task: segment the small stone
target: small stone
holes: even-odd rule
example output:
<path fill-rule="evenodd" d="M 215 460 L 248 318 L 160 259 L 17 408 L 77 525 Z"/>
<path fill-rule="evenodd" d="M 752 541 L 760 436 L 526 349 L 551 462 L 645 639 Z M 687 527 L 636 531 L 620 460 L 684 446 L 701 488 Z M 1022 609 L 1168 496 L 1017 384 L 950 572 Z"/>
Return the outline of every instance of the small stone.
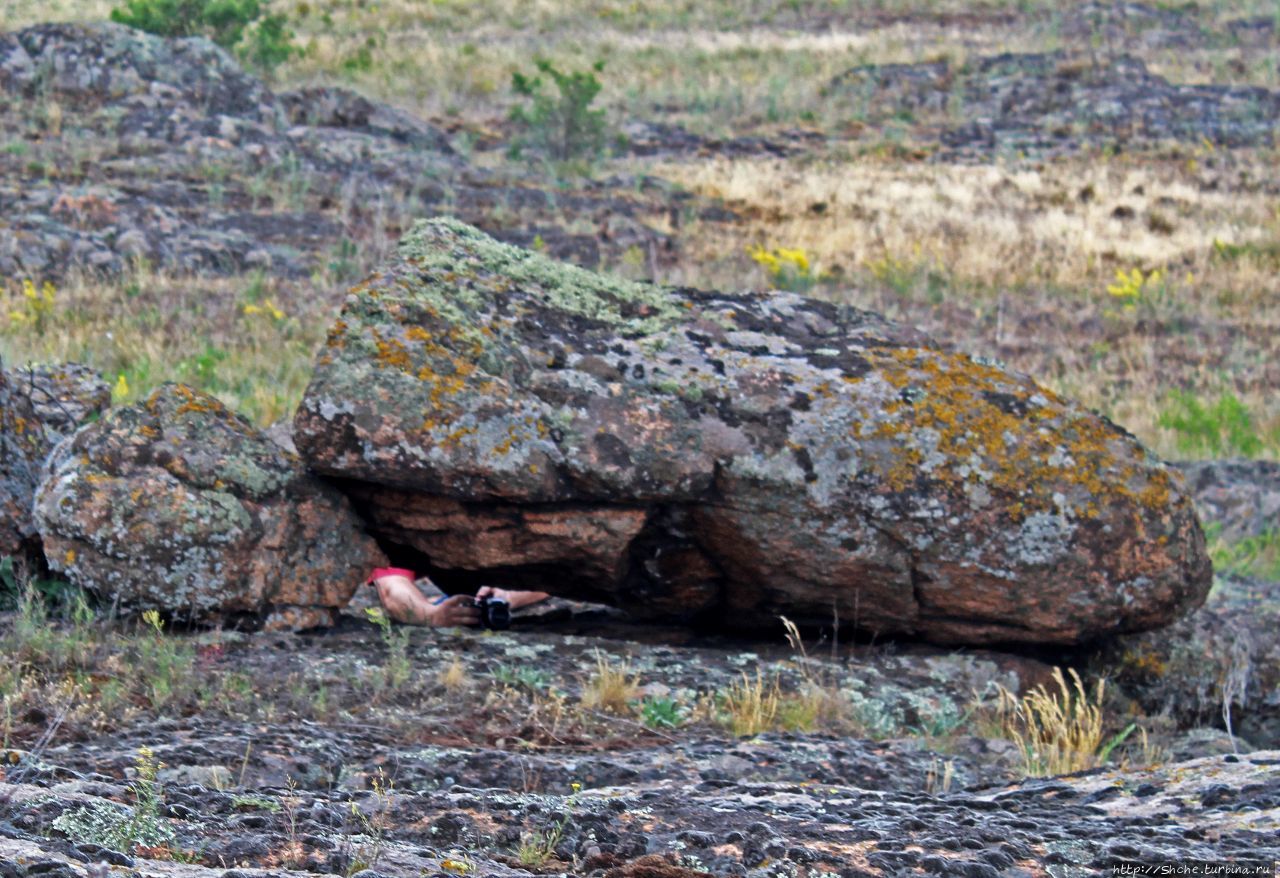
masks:
<path fill-rule="evenodd" d="M 137 229 L 131 229 L 115 237 L 114 250 L 123 257 L 134 258 L 147 255 L 150 251 L 150 246 L 144 233 Z"/>

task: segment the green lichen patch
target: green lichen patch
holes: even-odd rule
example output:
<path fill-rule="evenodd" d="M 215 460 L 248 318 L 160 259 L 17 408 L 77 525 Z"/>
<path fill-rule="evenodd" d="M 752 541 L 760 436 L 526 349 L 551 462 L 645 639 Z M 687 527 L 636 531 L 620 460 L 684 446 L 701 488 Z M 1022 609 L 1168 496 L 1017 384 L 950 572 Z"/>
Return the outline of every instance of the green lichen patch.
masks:
<path fill-rule="evenodd" d="M 398 255 L 423 270 L 421 282 L 406 292 L 418 301 L 431 305 L 442 318 L 458 325 L 497 296 L 519 293 L 545 307 L 613 326 L 630 335 L 649 335 L 674 322 L 685 310 L 674 295 L 661 287 L 610 277 L 552 260 L 543 255 L 496 241 L 473 227 L 450 217 L 418 222 L 401 240 Z"/>

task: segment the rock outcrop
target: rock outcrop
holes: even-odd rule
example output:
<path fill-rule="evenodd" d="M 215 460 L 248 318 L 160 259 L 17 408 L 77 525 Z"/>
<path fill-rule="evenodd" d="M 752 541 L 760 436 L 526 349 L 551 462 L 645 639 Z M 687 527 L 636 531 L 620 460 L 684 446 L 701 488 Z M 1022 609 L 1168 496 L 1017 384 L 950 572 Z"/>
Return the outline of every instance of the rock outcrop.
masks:
<path fill-rule="evenodd" d="M 1074 151 L 1086 146 L 1148 145 L 1177 140 L 1198 145 L 1206 141 L 1227 146 L 1267 146 L 1275 143 L 1274 117 L 1280 110 L 1280 91 L 1255 86 L 1173 83 L 1149 71 L 1141 58 L 1127 55 L 1105 56 L 1060 51 L 1044 53 L 1012 53 L 970 58 L 960 65 L 947 60 L 905 64 L 864 65 L 848 70 L 833 80 L 828 90 L 860 100 L 864 114 L 871 120 L 926 116 L 940 120 L 941 155 L 950 159 L 989 158 L 992 153 L 1021 151 L 1032 156 Z"/>
<path fill-rule="evenodd" d="M 39 541 L 31 514 L 33 497 L 48 444 L 41 424 L 27 397 L 11 385 L 9 378 L 0 363 L 0 557 L 15 556 L 29 561 L 39 559 Z"/>
<path fill-rule="evenodd" d="M 666 212 L 666 196 L 588 187 L 544 193 L 522 175 L 475 168 L 455 153 L 442 129 L 346 89 L 315 87 L 277 94 L 205 37 L 167 39 L 104 22 L 43 24 L 0 35 L 0 129 L 39 134 L 39 155 L 0 151 L 0 276 L 58 280 L 69 271 L 117 277 L 139 262 L 180 275 L 223 275 L 254 270 L 295 278 L 325 272 L 344 282 L 358 275 L 400 217 L 447 209 L 520 241 L 543 241 L 551 253 L 592 263 L 638 247 L 656 260 L 669 252 L 670 239 L 647 226 L 640 217 Z M 567 209 L 579 224 L 587 216 L 599 229 L 563 228 Z M 56 125 L 40 116 L 43 106 L 57 106 Z M 496 223 L 499 204 L 506 218 Z"/>
<path fill-rule="evenodd" d="M 1193 495 L 1203 521 L 1220 525 L 1219 536 L 1229 542 L 1264 536 L 1271 532 L 1280 531 L 1280 462 L 1263 460 L 1231 459 L 1180 462 L 1176 465 L 1182 472 Z"/>
<path fill-rule="evenodd" d="M 383 559 L 341 496 L 306 473 L 300 463 L 214 399 L 180 385 L 164 385 L 141 404 L 118 408 L 59 447 L 37 492 L 36 515 L 50 567 L 109 602 L 128 608 L 157 608 L 180 617 L 237 620 L 242 616 L 265 617 L 266 627 L 303 628 L 330 623 L 333 611 L 345 604 L 368 568 Z"/>
<path fill-rule="evenodd" d="M 1204 600 L 1211 570 L 1193 507 L 1178 475 L 1152 459 L 1131 435 L 1015 373 L 937 348 L 930 340 L 869 313 L 786 294 L 734 295 L 660 288 L 601 277 L 489 239 L 455 220 L 422 222 L 401 243 L 399 256 L 352 292 L 323 349 L 294 427 L 302 457 L 359 501 L 380 539 L 416 551 L 443 576 L 528 586 L 619 605 L 645 614 L 739 627 L 772 626 L 778 613 L 803 623 L 841 622 L 869 632 L 914 635 L 945 643 L 1025 642 L 1064 643 L 1163 625 Z"/>
<path fill-rule="evenodd" d="M 1280 628 L 1280 583 L 1232 576 L 1220 577 L 1204 607 L 1162 631 L 1121 637 L 1106 645 L 1094 661 L 1094 670 L 1110 677 L 1150 715 L 1168 716 L 1184 728 L 1200 724 L 1226 726 L 1226 711 L 1230 713 L 1232 731 L 1252 745 L 1269 750 L 1280 747 L 1280 645 L 1275 634 Z"/>

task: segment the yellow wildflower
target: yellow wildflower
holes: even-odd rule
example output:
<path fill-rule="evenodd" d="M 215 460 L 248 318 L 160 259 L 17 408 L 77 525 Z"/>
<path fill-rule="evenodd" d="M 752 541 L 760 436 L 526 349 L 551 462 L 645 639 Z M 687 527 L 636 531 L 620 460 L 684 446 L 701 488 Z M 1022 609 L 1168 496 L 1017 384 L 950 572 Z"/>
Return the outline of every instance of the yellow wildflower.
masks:
<path fill-rule="evenodd" d="M 260 305 L 249 303 L 242 305 L 242 313 L 249 316 L 264 314 L 269 316 L 273 321 L 280 321 L 284 319 L 287 314 L 280 309 L 269 298 Z"/>

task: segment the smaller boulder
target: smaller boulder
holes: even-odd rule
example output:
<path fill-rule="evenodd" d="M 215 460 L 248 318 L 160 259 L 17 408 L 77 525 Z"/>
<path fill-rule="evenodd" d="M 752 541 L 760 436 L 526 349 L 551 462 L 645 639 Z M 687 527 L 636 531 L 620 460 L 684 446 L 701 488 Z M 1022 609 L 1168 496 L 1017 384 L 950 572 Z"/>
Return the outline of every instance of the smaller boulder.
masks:
<path fill-rule="evenodd" d="M 27 397 L 15 388 L 0 365 L 0 557 L 16 557 L 26 561 L 39 559 L 39 541 L 31 514 L 33 495 L 48 445 L 40 422 Z"/>
<path fill-rule="evenodd" d="M 37 492 L 35 514 L 50 568 L 125 609 L 156 608 L 172 616 L 194 620 L 263 623 L 269 628 L 300 628 L 326 624 L 350 598 L 365 571 L 385 560 L 344 497 L 309 474 L 301 463 L 215 399 L 182 385 L 170 384 L 157 389 L 144 403 L 114 409 L 58 447 Z"/>
<path fill-rule="evenodd" d="M 1261 536 L 1280 527 L 1280 462 L 1262 460 L 1232 459 L 1181 462 L 1174 464 L 1184 475 L 1202 519 L 1208 525 L 1217 524 L 1217 534 L 1228 543 Z"/>
<path fill-rule="evenodd" d="M 1224 709 L 1230 709 L 1233 732 L 1261 749 L 1280 749 L 1280 638 L 1280 583 L 1228 575 L 1219 577 L 1205 605 L 1164 630 L 1121 636 L 1105 644 L 1094 660 L 1094 672 L 1114 678 L 1119 690 L 1134 700 L 1147 714 L 1169 716 L 1183 728 L 1205 725 L 1225 726 Z"/>

